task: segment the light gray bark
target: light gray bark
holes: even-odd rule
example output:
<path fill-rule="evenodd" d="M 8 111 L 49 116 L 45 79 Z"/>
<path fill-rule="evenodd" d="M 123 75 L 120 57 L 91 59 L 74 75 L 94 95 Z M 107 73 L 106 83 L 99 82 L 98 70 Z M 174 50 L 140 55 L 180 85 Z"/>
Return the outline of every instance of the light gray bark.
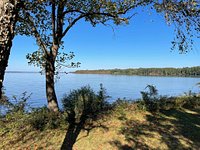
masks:
<path fill-rule="evenodd" d="M 7 66 L 11 48 L 12 46 L 12 41 L 14 37 L 14 31 L 17 15 L 18 10 L 17 7 L 19 1 L 15 0 L 1 0 L 0 3 L 0 99 L 2 95 L 2 89 L 5 72 Z"/>

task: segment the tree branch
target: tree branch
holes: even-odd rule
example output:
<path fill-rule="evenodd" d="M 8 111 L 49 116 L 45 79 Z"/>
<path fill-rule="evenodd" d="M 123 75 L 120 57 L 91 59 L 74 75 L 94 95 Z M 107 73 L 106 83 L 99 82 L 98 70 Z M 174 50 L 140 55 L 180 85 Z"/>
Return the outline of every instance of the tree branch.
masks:
<path fill-rule="evenodd" d="M 63 28 L 63 24 L 64 18 L 63 14 L 64 8 L 63 2 L 59 2 L 58 8 L 57 11 L 57 25 L 56 36 L 57 44 L 60 44 L 60 42 L 62 38 L 61 35 L 62 37 Z"/>
<path fill-rule="evenodd" d="M 55 34 L 56 36 L 55 31 L 55 0 L 52 0 L 52 29 L 53 39 L 53 43 L 55 43 Z"/>
<path fill-rule="evenodd" d="M 81 14 L 81 15 L 72 21 L 62 34 L 61 38 L 63 38 L 66 34 L 76 22 L 83 18 L 87 16 L 88 15 L 85 15 Z"/>
<path fill-rule="evenodd" d="M 63 16 L 64 16 L 69 13 L 77 12 L 81 13 L 80 12 L 79 10 L 67 10 L 63 12 Z"/>
<path fill-rule="evenodd" d="M 18 15 L 18 19 L 24 22 L 25 22 L 30 26 L 33 33 L 36 39 L 38 44 L 41 48 L 45 54 L 48 54 L 48 51 L 45 45 L 42 40 L 41 36 L 37 30 L 37 29 L 34 24 L 34 22 L 33 22 L 31 17 L 29 13 L 25 13 L 26 19 L 19 16 Z"/>

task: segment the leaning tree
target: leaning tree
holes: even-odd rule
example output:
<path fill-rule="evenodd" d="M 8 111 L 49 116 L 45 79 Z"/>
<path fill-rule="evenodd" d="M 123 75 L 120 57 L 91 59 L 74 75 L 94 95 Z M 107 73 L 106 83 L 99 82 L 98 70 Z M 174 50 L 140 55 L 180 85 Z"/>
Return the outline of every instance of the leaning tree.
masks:
<path fill-rule="evenodd" d="M 4 77 L 5 71 L 8 64 L 8 60 L 9 58 L 10 52 L 12 45 L 12 41 L 14 37 L 15 23 L 16 25 L 18 10 L 19 12 L 19 4 L 20 0 L 1 0 L 0 3 L 0 98 L 1 100 L 2 93 L 2 89 Z"/>
<path fill-rule="evenodd" d="M 186 52 L 193 45 L 194 33 L 199 34 L 199 2 L 195 0 L 190 1 L 182 0 L 132 0 L 56 0 L 40 0 L 36 1 L 28 0 L 23 3 L 23 10 L 20 11 L 16 31 L 18 34 L 36 37 L 35 38 L 39 48 L 36 52 L 27 55 L 30 64 L 33 64 L 40 67 L 44 70 L 46 78 L 46 95 L 48 103 L 48 108 L 53 111 L 58 111 L 58 104 L 54 84 L 54 78 L 56 71 L 56 67 L 63 66 L 67 59 L 72 59 L 75 54 L 61 54 L 60 51 L 63 45 L 63 38 L 68 35 L 69 30 L 78 22 L 82 19 L 94 26 L 98 24 L 106 25 L 112 21 L 112 24 L 119 25 L 123 23 L 128 23 L 130 19 L 134 14 L 135 8 L 141 6 L 148 6 L 159 13 L 163 14 L 167 23 L 172 25 L 176 33 L 175 39 L 172 44 L 175 48 L 177 45 L 180 52 Z M 72 64 L 72 66 L 76 65 L 78 64 Z"/>

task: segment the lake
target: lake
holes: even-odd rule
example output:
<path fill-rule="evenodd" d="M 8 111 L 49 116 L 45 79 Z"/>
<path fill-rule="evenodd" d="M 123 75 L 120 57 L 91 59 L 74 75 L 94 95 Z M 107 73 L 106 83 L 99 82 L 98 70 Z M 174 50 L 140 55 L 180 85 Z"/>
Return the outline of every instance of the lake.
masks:
<path fill-rule="evenodd" d="M 100 83 L 105 87 L 109 96 L 111 96 L 110 101 L 114 101 L 118 98 L 134 99 L 141 98 L 140 91 L 144 91 L 146 86 L 149 84 L 157 87 L 159 94 L 171 96 L 177 96 L 182 95 L 190 90 L 194 92 L 199 92 L 200 90 L 196 85 L 200 80 L 200 78 L 182 77 L 162 77 L 140 76 L 114 75 L 90 74 L 68 74 L 60 73 L 60 79 L 56 81 L 56 93 L 60 104 L 61 99 L 65 93 L 69 93 L 71 90 L 79 88 L 88 85 L 96 91 L 98 91 Z M 12 97 L 13 95 L 20 96 L 23 92 L 32 93 L 29 103 L 33 106 L 40 106 L 46 104 L 45 89 L 45 76 L 38 73 L 6 73 L 5 79 L 4 86 L 6 90 L 5 92 L 8 97 Z"/>

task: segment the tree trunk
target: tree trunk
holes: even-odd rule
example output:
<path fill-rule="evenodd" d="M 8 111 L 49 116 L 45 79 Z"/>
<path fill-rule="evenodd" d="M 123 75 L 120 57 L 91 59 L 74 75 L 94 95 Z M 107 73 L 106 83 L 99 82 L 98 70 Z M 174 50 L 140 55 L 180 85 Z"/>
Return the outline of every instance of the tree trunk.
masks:
<path fill-rule="evenodd" d="M 46 95 L 48 103 L 48 106 L 49 110 L 56 112 L 58 112 L 59 109 L 56 95 L 55 91 L 54 78 L 55 69 L 54 65 L 54 61 L 53 61 L 48 57 L 47 56 L 46 63 L 45 71 L 46 79 Z"/>
<path fill-rule="evenodd" d="M 1 0 L 0 3 L 0 98 L 1 100 L 2 92 L 3 82 L 6 68 L 8 64 L 8 60 L 9 58 L 10 52 L 12 45 L 12 41 L 14 37 L 14 29 L 18 12 L 17 6 L 18 2 L 17 0 Z"/>

